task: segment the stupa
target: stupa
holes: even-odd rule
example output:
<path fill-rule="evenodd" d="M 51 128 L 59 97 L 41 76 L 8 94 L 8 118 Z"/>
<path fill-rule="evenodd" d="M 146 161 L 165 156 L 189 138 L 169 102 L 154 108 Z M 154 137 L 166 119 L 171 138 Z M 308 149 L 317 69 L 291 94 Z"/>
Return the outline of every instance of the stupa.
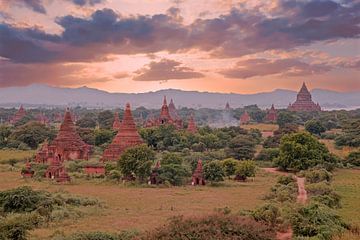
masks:
<path fill-rule="evenodd" d="M 241 114 L 240 121 L 241 126 L 242 124 L 246 124 L 250 122 L 251 119 L 250 116 L 246 110 L 245 111 L 242 115 Z"/>
<path fill-rule="evenodd" d="M 172 125 L 174 125 L 177 129 L 181 129 L 183 126 L 182 121 L 180 118 L 176 119 L 174 119 L 171 117 L 169 108 L 167 103 L 166 96 L 164 96 L 163 103 L 159 117 L 154 119 L 148 119 L 148 120 L 145 124 L 146 127 L 151 127 L 169 124 Z M 172 107 L 175 108 L 175 106 Z"/>
<path fill-rule="evenodd" d="M 137 130 L 131 111 L 129 102 L 127 103 L 123 118 L 118 132 L 112 142 L 104 152 L 102 159 L 103 161 L 110 160 L 114 161 L 118 160 L 123 151 L 130 147 L 132 147 L 144 143 L 140 136 Z"/>
<path fill-rule="evenodd" d="M 16 123 L 26 116 L 26 114 L 27 114 L 25 109 L 24 109 L 22 105 L 21 105 L 17 112 L 15 114 L 10 120 L 10 124 L 14 124 Z"/>
<path fill-rule="evenodd" d="M 112 128 L 113 126 L 113 130 L 118 131 L 120 128 L 121 123 L 119 117 L 117 110 L 114 115 L 114 120 Z"/>
<path fill-rule="evenodd" d="M 197 132 L 197 127 L 194 119 L 194 115 L 192 113 L 189 118 L 187 130 L 188 132 L 193 133 L 193 134 Z"/>
<path fill-rule="evenodd" d="M 293 111 L 304 111 L 308 112 L 317 111 L 321 111 L 321 108 L 319 104 L 318 103 L 316 104 L 312 101 L 312 97 L 306 86 L 305 82 L 304 82 L 299 92 L 298 92 L 296 101 L 292 104 L 289 104 L 288 109 L 288 110 Z"/>
<path fill-rule="evenodd" d="M 172 98 L 170 101 L 169 107 L 168 105 L 169 111 L 169 113 L 172 119 L 175 120 L 181 120 L 181 119 L 178 113 L 173 100 Z"/>
<path fill-rule="evenodd" d="M 266 114 L 265 120 L 269 122 L 276 122 L 277 118 L 277 112 L 274 106 L 274 105 L 273 103 L 271 107 L 267 112 L 267 116 Z"/>
<path fill-rule="evenodd" d="M 203 173 L 202 160 L 198 160 L 197 166 L 192 176 L 192 185 L 205 185 L 205 180 L 203 176 Z"/>

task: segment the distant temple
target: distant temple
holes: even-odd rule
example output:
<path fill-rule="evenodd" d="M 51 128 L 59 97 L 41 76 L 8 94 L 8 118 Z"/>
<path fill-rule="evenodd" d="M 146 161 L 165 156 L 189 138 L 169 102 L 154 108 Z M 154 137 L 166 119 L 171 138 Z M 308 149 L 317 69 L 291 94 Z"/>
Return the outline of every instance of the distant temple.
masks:
<path fill-rule="evenodd" d="M 191 114 L 188 121 L 187 131 L 194 134 L 195 133 L 197 132 L 197 127 L 195 121 L 194 116 L 195 115 Z"/>
<path fill-rule="evenodd" d="M 289 104 L 288 109 L 288 110 L 293 111 L 305 111 L 309 112 L 314 111 L 321 111 L 321 108 L 319 104 L 318 103 L 316 104 L 312 101 L 312 97 L 305 84 L 305 82 L 304 82 L 298 94 L 297 93 L 297 98 L 295 102 L 293 104 Z"/>
<path fill-rule="evenodd" d="M 114 120 L 112 128 L 113 126 L 113 130 L 118 131 L 120 128 L 121 123 L 119 119 L 119 115 L 117 111 L 114 113 Z"/>
<path fill-rule="evenodd" d="M 176 118 L 174 118 L 170 115 L 170 111 L 168 106 L 167 103 L 166 96 L 164 96 L 163 104 L 161 109 L 160 116 L 157 118 L 149 117 L 145 124 L 146 127 L 151 127 L 169 124 L 172 125 L 174 125 L 177 129 L 181 129 L 183 126 L 182 120 L 178 117 L 174 104 L 172 104 L 171 111 L 173 111 L 174 117 Z"/>
<path fill-rule="evenodd" d="M 50 122 L 48 117 L 46 116 L 41 112 L 37 114 L 36 117 L 36 121 L 42 124 L 46 125 L 50 124 L 48 123 Z"/>
<path fill-rule="evenodd" d="M 130 147 L 132 147 L 144 143 L 140 136 L 137 130 L 131 111 L 129 102 L 127 103 L 123 118 L 121 123 L 117 134 L 110 145 L 105 150 L 102 159 L 103 161 L 110 160 L 114 161 L 118 160 L 123 151 Z"/>
<path fill-rule="evenodd" d="M 203 173 L 202 160 L 198 160 L 197 166 L 192 176 L 192 185 L 205 185 L 205 180 L 203 176 Z"/>
<path fill-rule="evenodd" d="M 240 125 L 249 123 L 251 119 L 250 116 L 246 110 L 245 111 L 240 117 Z"/>
<path fill-rule="evenodd" d="M 276 122 L 277 120 L 277 112 L 274 106 L 274 105 L 273 103 L 271 107 L 267 112 L 267 113 L 265 117 L 265 120 L 269 122 Z"/>
<path fill-rule="evenodd" d="M 225 108 L 225 110 L 230 111 L 231 109 L 230 104 L 229 106 L 229 102 L 227 102 Z"/>
<path fill-rule="evenodd" d="M 83 141 L 76 131 L 76 129 L 71 117 L 69 110 L 67 109 L 65 113 L 64 119 L 57 136 L 50 145 L 46 141 L 41 148 L 37 153 L 35 157 L 35 162 L 46 163 L 52 161 L 57 157 L 60 162 L 66 160 L 83 159 L 87 160 L 89 158 L 90 150 L 90 146 Z"/>
<path fill-rule="evenodd" d="M 45 173 L 45 177 L 47 178 L 56 180 L 58 182 L 66 182 L 70 181 L 70 178 L 66 171 L 65 167 L 60 160 L 58 156 L 55 156 L 50 162 L 50 164 L 47 169 Z"/>
<path fill-rule="evenodd" d="M 179 115 L 178 114 L 177 110 L 173 101 L 173 98 L 172 100 L 171 98 L 170 103 L 168 107 L 169 109 L 169 113 L 171 117 L 174 120 L 178 120 L 176 121 L 180 120 L 181 122 L 181 119 Z"/>
<path fill-rule="evenodd" d="M 26 114 L 27 114 L 25 109 L 24 109 L 22 105 L 20 107 L 13 117 L 9 120 L 10 124 L 14 124 L 16 123 L 26 116 Z"/>

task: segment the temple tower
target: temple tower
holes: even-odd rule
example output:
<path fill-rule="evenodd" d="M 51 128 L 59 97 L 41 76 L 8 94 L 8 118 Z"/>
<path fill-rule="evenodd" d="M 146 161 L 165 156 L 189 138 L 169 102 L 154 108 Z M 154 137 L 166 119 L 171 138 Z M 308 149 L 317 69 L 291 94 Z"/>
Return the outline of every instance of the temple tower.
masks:
<path fill-rule="evenodd" d="M 321 108 L 319 104 L 318 103 L 316 104 L 312 101 L 312 97 L 306 86 L 305 81 L 297 95 L 296 101 L 288 106 L 288 110 L 293 111 L 305 111 L 309 112 L 314 111 L 321 111 Z"/>
<path fill-rule="evenodd" d="M 194 134 L 195 133 L 197 132 L 197 127 L 195 122 L 193 113 L 192 113 L 189 118 L 188 124 L 187 131 Z"/>
<path fill-rule="evenodd" d="M 203 173 L 202 160 L 198 160 L 197 166 L 192 176 L 192 184 L 193 186 L 198 185 L 205 185 L 205 180 L 203 176 Z"/>
<path fill-rule="evenodd" d="M 120 129 L 121 123 L 119 117 L 119 115 L 117 111 L 115 111 L 114 115 L 114 119 L 113 126 L 112 126 L 114 131 L 118 131 Z"/>
<path fill-rule="evenodd" d="M 277 118 L 277 112 L 274 106 L 274 105 L 273 103 L 271 107 L 267 112 L 267 116 L 266 114 L 265 120 L 269 122 L 276 122 Z"/>
<path fill-rule="evenodd" d="M 15 114 L 10 120 L 10 124 L 14 124 L 16 123 L 26 116 L 26 113 L 27 115 L 25 108 L 24 110 L 23 105 L 21 105 L 17 112 Z"/>
<path fill-rule="evenodd" d="M 240 119 L 240 125 L 249 123 L 251 119 L 250 116 L 246 110 L 245 111 L 241 116 Z"/>

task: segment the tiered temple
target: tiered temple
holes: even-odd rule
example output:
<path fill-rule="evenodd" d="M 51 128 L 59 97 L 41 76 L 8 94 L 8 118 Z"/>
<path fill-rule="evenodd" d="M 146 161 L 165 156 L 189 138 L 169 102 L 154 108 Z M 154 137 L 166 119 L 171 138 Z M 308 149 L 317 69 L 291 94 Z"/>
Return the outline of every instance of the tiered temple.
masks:
<path fill-rule="evenodd" d="M 312 101 L 312 97 L 306 86 L 305 82 L 304 82 L 299 92 L 298 92 L 296 101 L 292 104 L 289 104 L 288 109 L 288 110 L 293 111 L 305 111 L 309 112 L 314 111 L 321 111 L 321 108 L 319 104 L 318 103 L 316 104 Z"/>
<path fill-rule="evenodd" d="M 276 122 L 277 118 L 277 112 L 274 106 L 274 105 L 273 103 L 271 107 L 267 112 L 267 116 L 266 114 L 265 120 L 269 122 Z"/>
<path fill-rule="evenodd" d="M 120 121 L 118 112 L 116 111 L 114 114 L 114 120 L 112 128 L 113 126 L 113 130 L 118 131 L 120 129 L 121 123 Z"/>
<path fill-rule="evenodd" d="M 70 178 L 66 171 L 65 167 L 64 166 L 57 155 L 50 161 L 50 164 L 45 173 L 45 177 L 50 179 L 54 179 L 58 182 L 66 182 L 70 181 Z"/>
<path fill-rule="evenodd" d="M 205 185 L 205 180 L 203 176 L 203 173 L 202 160 L 198 160 L 197 166 L 192 176 L 192 185 Z"/>
<path fill-rule="evenodd" d="M 127 103 L 123 118 L 118 132 L 112 142 L 104 152 L 102 159 L 104 161 L 110 160 L 114 161 L 118 160 L 121 155 L 127 148 L 135 146 L 144 143 L 140 136 L 137 130 L 131 111 L 129 102 Z"/>
<path fill-rule="evenodd" d="M 10 124 L 14 124 L 16 123 L 26 116 L 26 114 L 27 114 L 25 109 L 24 109 L 22 105 L 21 105 L 17 112 L 15 114 L 10 120 L 10 122 L 9 120 Z"/>
<path fill-rule="evenodd" d="M 69 110 L 67 109 L 65 113 L 64 119 L 57 136 L 49 146 L 46 141 L 36 155 L 35 158 L 36 162 L 45 163 L 53 161 L 56 156 L 60 162 L 67 160 L 83 159 L 87 160 L 89 158 L 90 150 L 90 146 L 84 142 L 76 131 L 76 129 L 71 117 Z"/>
<path fill-rule="evenodd" d="M 194 134 L 195 133 L 197 132 L 197 127 L 195 121 L 194 116 L 195 115 L 191 114 L 188 121 L 187 131 Z"/>
<path fill-rule="evenodd" d="M 169 108 L 167 104 L 166 96 L 164 96 L 163 104 L 161 110 L 160 115 L 158 118 L 148 119 L 146 123 L 145 124 L 146 127 L 150 127 L 164 125 L 168 124 L 173 125 L 178 129 L 181 129 L 183 126 L 182 121 L 180 118 L 176 119 L 173 119 L 170 114 Z M 173 107 L 176 111 L 175 106 L 173 106 Z"/>
<path fill-rule="evenodd" d="M 241 116 L 240 119 L 240 125 L 246 124 L 250 122 L 251 119 L 250 116 L 246 110 L 245 111 Z"/>
<path fill-rule="evenodd" d="M 172 98 L 170 101 L 169 107 L 168 105 L 169 111 L 169 113 L 172 119 L 175 120 L 179 121 L 180 120 L 181 122 L 181 119 L 178 113 L 174 103 Z"/>

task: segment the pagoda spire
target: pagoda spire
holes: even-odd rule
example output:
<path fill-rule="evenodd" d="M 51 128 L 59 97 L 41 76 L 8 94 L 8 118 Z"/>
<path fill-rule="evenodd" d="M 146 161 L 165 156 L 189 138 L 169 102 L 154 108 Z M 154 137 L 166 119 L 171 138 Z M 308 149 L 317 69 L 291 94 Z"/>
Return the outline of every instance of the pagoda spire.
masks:
<path fill-rule="evenodd" d="M 194 118 L 194 114 L 192 113 L 189 118 L 188 124 L 187 131 L 191 133 L 195 133 L 197 132 L 197 128 Z"/>
<path fill-rule="evenodd" d="M 112 128 L 113 126 L 113 130 L 117 130 L 115 131 L 119 130 L 121 123 L 119 117 L 119 115 L 117 111 L 115 111 L 114 116 L 114 120 Z"/>

